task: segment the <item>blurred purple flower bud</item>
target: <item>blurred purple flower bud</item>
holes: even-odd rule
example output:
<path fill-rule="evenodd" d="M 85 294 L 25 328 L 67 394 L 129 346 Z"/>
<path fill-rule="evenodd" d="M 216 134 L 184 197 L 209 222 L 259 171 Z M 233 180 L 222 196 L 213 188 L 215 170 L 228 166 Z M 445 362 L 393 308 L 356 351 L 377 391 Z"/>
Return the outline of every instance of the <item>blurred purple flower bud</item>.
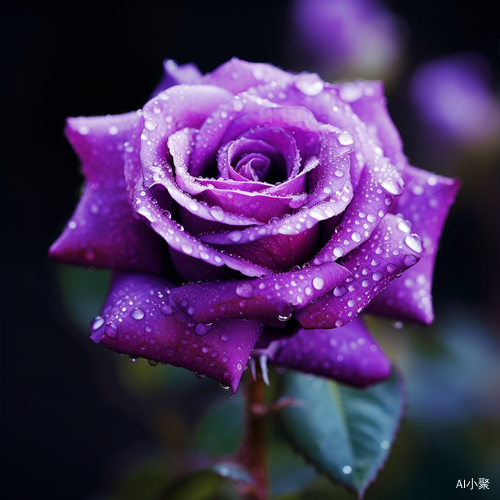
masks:
<path fill-rule="evenodd" d="M 360 77 L 367 78 L 382 78 L 387 79 L 394 70 L 405 46 L 407 27 L 405 21 L 387 10 L 377 0 L 295 0 L 291 6 L 289 20 L 292 33 L 288 48 L 291 52 L 290 59 L 299 65 L 318 72 L 326 78 Z"/>
<path fill-rule="evenodd" d="M 465 52 L 424 63 L 413 74 L 409 89 L 411 101 L 417 115 L 428 128 L 421 131 L 432 141 L 439 141 L 443 146 L 443 141 L 460 149 L 472 147 L 498 138 L 500 122 L 500 103 L 498 97 L 492 90 L 492 73 L 487 61 L 478 54 L 470 52 Z"/>

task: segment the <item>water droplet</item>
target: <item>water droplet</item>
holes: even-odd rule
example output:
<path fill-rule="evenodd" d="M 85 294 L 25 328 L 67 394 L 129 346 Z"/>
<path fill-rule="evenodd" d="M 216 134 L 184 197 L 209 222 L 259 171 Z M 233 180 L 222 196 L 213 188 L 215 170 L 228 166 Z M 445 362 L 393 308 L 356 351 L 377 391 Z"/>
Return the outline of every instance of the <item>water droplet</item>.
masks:
<path fill-rule="evenodd" d="M 382 181 L 381 186 L 390 193 L 394 195 L 399 195 L 403 192 L 403 188 L 397 183 L 395 183 L 392 179 L 388 178 L 387 178 Z"/>
<path fill-rule="evenodd" d="M 345 466 L 344 466 L 342 470 L 344 474 L 348 475 L 349 474 L 352 472 L 352 467 L 347 465 Z"/>
<path fill-rule="evenodd" d="M 344 250 L 340 247 L 335 247 L 333 251 L 334 256 L 336 257 L 340 257 L 344 254 Z"/>
<path fill-rule="evenodd" d="M 194 333 L 200 336 L 206 335 L 209 332 L 211 328 L 211 324 L 207 324 L 199 323 L 195 326 Z"/>
<path fill-rule="evenodd" d="M 383 278 L 383 274 L 381 272 L 377 272 L 372 275 L 372 279 L 375 281 L 379 281 Z"/>
<path fill-rule="evenodd" d="M 352 136 L 349 133 L 345 132 L 341 134 L 340 134 L 338 138 L 338 140 L 340 144 L 345 146 L 353 144 L 354 141 Z"/>
<path fill-rule="evenodd" d="M 336 320 L 335 325 L 335 326 L 339 328 L 343 326 L 344 326 L 344 321 L 340 318 Z"/>
<path fill-rule="evenodd" d="M 387 265 L 386 269 L 388 273 L 392 273 L 396 271 L 397 267 L 397 266 L 391 263 Z"/>
<path fill-rule="evenodd" d="M 290 320 L 292 318 L 292 314 L 291 312 L 288 316 L 280 315 L 278 316 L 278 320 L 282 322 L 286 322 Z"/>
<path fill-rule="evenodd" d="M 223 391 L 227 391 L 231 388 L 230 387 L 229 385 L 226 385 L 221 382 L 219 382 L 219 386 Z"/>
<path fill-rule="evenodd" d="M 133 356 L 134 355 L 129 355 L 129 360 L 134 363 L 135 363 L 141 358 L 137 357 Z"/>
<path fill-rule="evenodd" d="M 341 285 L 335 287 L 333 292 L 335 297 L 340 297 L 346 294 L 347 292 L 347 290 L 345 286 Z"/>
<path fill-rule="evenodd" d="M 239 284 L 236 288 L 236 294 L 240 297 L 246 298 L 250 298 L 254 297 L 254 288 L 252 284 L 248 282 L 247 282 Z"/>
<path fill-rule="evenodd" d="M 324 87 L 324 83 L 322 80 L 318 80 L 312 75 L 305 75 L 302 77 L 300 77 L 296 80 L 295 85 L 296 88 L 305 95 L 310 96 L 315 96 L 319 94 L 323 91 Z"/>
<path fill-rule="evenodd" d="M 193 251 L 191 244 L 187 242 L 181 244 L 181 250 L 186 254 L 191 254 Z"/>
<path fill-rule="evenodd" d="M 402 232 L 409 233 L 411 232 L 411 224 L 407 221 L 403 220 L 398 223 L 398 229 L 402 231 Z"/>
<path fill-rule="evenodd" d="M 422 243 L 420 238 L 417 234 L 413 233 L 405 238 L 405 242 L 407 246 L 413 250 L 418 253 L 421 253 L 423 250 Z"/>
<path fill-rule="evenodd" d="M 417 261 L 416 257 L 414 255 L 408 254 L 404 256 L 404 265 L 407 267 L 413 266 Z"/>
<path fill-rule="evenodd" d="M 160 310 L 161 313 L 165 315 L 171 315 L 173 312 L 173 310 L 171 306 L 167 304 L 168 305 L 163 305 Z"/>
<path fill-rule="evenodd" d="M 117 135 L 119 131 L 117 126 L 112 126 L 110 127 L 109 127 L 108 131 L 110 135 Z"/>
<path fill-rule="evenodd" d="M 195 314 L 196 312 L 196 307 L 194 306 L 189 306 L 188 310 L 187 308 L 187 313 L 191 316 Z"/>
<path fill-rule="evenodd" d="M 382 442 L 381 440 L 380 447 L 385 450 L 389 449 L 390 445 L 390 442 L 386 440 L 383 440 Z"/>
<path fill-rule="evenodd" d="M 130 316 L 134 319 L 139 320 L 143 319 L 145 314 L 143 310 L 139 308 L 136 308 L 131 311 Z"/>
<path fill-rule="evenodd" d="M 313 280 L 312 284 L 315 289 L 317 290 L 321 290 L 324 286 L 324 279 L 321 277 L 315 277 Z"/>
<path fill-rule="evenodd" d="M 358 242 L 361 240 L 361 236 L 358 232 L 354 232 L 351 237 L 353 241 Z"/>
<path fill-rule="evenodd" d="M 223 342 L 228 342 L 230 339 L 229 335 L 225 334 L 222 334 L 220 338 Z"/>
<path fill-rule="evenodd" d="M 92 328 L 92 330 L 96 330 L 100 328 L 104 323 L 104 319 L 100 316 L 96 316 L 93 321 Z"/>
<path fill-rule="evenodd" d="M 159 361 L 151 359 L 149 359 L 147 360 L 149 365 L 152 366 L 157 366 L 159 363 Z"/>
<path fill-rule="evenodd" d="M 117 334 L 117 326 L 111 321 L 107 323 L 105 327 L 105 333 L 108 337 L 112 338 L 116 338 Z"/>
<path fill-rule="evenodd" d="M 151 131 L 155 130 L 157 126 L 157 124 L 152 120 L 146 120 L 145 123 L 145 128 Z"/>

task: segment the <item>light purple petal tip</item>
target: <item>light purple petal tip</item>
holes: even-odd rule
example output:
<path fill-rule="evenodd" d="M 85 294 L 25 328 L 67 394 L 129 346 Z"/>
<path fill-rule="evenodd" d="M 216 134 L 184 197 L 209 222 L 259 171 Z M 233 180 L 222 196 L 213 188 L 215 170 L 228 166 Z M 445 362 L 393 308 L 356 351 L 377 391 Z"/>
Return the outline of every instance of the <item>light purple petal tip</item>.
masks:
<path fill-rule="evenodd" d="M 163 76 L 151 95 L 151 98 L 155 97 L 161 92 L 173 86 L 181 84 L 195 84 L 203 75 L 194 62 L 181 65 L 178 65 L 177 62 L 171 59 L 165 59 L 163 62 Z"/>

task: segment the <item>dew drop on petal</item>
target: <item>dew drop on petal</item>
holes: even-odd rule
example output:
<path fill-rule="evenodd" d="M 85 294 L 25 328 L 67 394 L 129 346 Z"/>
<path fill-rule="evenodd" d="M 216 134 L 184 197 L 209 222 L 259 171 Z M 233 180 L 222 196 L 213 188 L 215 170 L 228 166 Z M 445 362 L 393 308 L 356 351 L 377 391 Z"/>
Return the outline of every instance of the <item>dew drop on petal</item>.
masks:
<path fill-rule="evenodd" d="M 201 336 L 205 335 L 209 332 L 211 328 L 211 324 L 208 324 L 198 323 L 195 328 L 194 330 L 195 334 Z"/>
<path fill-rule="evenodd" d="M 111 321 L 107 323 L 104 330 L 106 335 L 111 338 L 116 338 L 117 334 L 117 326 Z"/>
<path fill-rule="evenodd" d="M 136 320 L 140 320 L 144 318 L 145 314 L 143 310 L 139 308 L 136 308 L 132 310 L 130 314 L 131 317 Z"/>
<path fill-rule="evenodd" d="M 405 242 L 407 246 L 413 250 L 418 253 L 422 253 L 423 249 L 420 237 L 417 234 L 413 233 L 405 238 Z"/>
<path fill-rule="evenodd" d="M 173 310 L 171 306 L 167 304 L 168 305 L 163 305 L 160 310 L 161 313 L 165 315 L 171 315 L 173 312 Z"/>
<path fill-rule="evenodd" d="M 321 277 L 315 277 L 313 280 L 312 284 L 315 289 L 317 290 L 321 290 L 324 286 L 324 279 Z"/>
<path fill-rule="evenodd" d="M 345 132 L 341 134 L 340 134 L 338 138 L 338 140 L 340 144 L 345 146 L 353 144 L 354 141 L 352 136 L 349 133 Z"/>
<path fill-rule="evenodd" d="M 252 284 L 248 282 L 247 282 L 239 284 L 236 288 L 236 293 L 239 297 L 246 298 L 250 298 L 254 297 L 254 288 Z"/>
<path fill-rule="evenodd" d="M 223 342 L 228 342 L 230 339 L 229 335 L 225 334 L 222 334 L 220 338 Z"/>
<path fill-rule="evenodd" d="M 92 330 L 96 330 L 100 328 L 104 323 L 104 319 L 100 316 L 96 316 L 93 321 L 92 328 Z"/>
<path fill-rule="evenodd" d="M 415 256 L 411 254 L 406 254 L 403 261 L 405 266 L 409 267 L 414 265 L 417 261 L 416 257 Z"/>

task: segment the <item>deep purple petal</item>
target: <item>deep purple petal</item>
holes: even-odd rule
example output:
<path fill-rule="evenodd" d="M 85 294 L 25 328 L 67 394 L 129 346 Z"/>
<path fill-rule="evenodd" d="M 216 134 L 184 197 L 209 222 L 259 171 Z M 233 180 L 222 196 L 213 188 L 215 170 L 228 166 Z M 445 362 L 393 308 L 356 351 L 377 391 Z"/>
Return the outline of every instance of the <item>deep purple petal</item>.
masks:
<path fill-rule="evenodd" d="M 232 59 L 223 64 L 210 73 L 205 75 L 199 83 L 210 85 L 215 85 L 229 90 L 234 94 L 242 92 L 251 87 L 276 81 L 282 82 L 292 78 L 291 74 L 276 67 L 270 64 L 248 62 L 233 57 Z"/>
<path fill-rule="evenodd" d="M 179 65 L 172 59 L 165 59 L 163 62 L 163 74 L 160 81 L 152 93 L 151 98 L 153 98 L 163 91 L 173 86 L 181 84 L 195 84 L 203 75 L 196 65 L 195 63 L 190 63 Z"/>
<path fill-rule="evenodd" d="M 312 329 L 319 328 L 331 328 L 340 327 L 352 320 L 368 305 L 375 295 L 379 293 L 395 278 L 408 268 L 416 264 L 422 251 L 422 245 L 419 236 L 415 234 L 410 234 L 410 229 L 405 221 L 389 213 L 381 222 L 368 241 L 350 253 L 344 261 L 342 265 L 352 272 L 353 276 L 348 277 L 345 282 L 323 296 L 314 304 L 308 306 L 297 313 L 296 318 L 304 328 Z"/>
<path fill-rule="evenodd" d="M 285 338 L 272 341 L 266 349 L 254 349 L 253 357 L 267 356 L 269 362 L 280 366 L 335 379 L 357 387 L 365 387 L 389 378 L 391 373 L 391 366 L 389 360 L 372 337 L 362 321 L 356 318 L 345 326 L 333 329 L 307 330 L 301 328 L 290 338 Z"/>
<path fill-rule="evenodd" d="M 368 311 L 375 314 L 407 321 L 414 321 L 426 324 L 431 324 L 434 318 L 432 302 L 432 283 L 434 267 L 439 241 L 446 218 L 460 187 L 460 181 L 436 175 L 432 173 L 409 166 L 403 174 L 406 184 L 405 192 L 397 200 L 393 208 L 394 213 L 400 213 L 407 217 L 411 225 L 411 229 L 422 237 L 424 249 L 421 260 L 404 274 L 403 278 L 392 283 L 370 303 Z"/>
<path fill-rule="evenodd" d="M 306 268 L 298 271 L 294 270 L 287 273 L 275 274 L 258 279 L 220 282 L 205 282 L 183 286 L 172 291 L 172 298 L 179 309 L 191 316 L 196 322 L 210 323 L 223 319 L 235 318 L 252 319 L 279 319 L 283 321 L 290 319 L 292 312 L 301 309 L 312 301 L 316 300 L 325 293 L 344 281 L 350 274 L 344 267 L 334 263 L 328 263 L 322 266 Z"/>
<path fill-rule="evenodd" d="M 100 315 L 91 324 L 91 337 L 97 344 L 100 340 L 109 348 L 117 352 L 186 368 L 199 374 L 211 377 L 230 386 L 235 393 L 250 354 L 261 333 L 263 326 L 259 321 L 226 320 L 210 325 L 195 323 L 191 317 L 181 312 L 170 299 L 171 291 L 175 290 L 170 282 L 158 275 L 128 274 L 115 274 L 109 293 Z"/>
<path fill-rule="evenodd" d="M 124 144 L 132 130 L 140 120 L 140 116 L 135 113 L 129 113 L 124 115 L 86 118 L 69 118 L 67 122 L 66 134 L 82 162 L 82 169 L 87 180 L 82 197 L 72 217 L 61 235 L 48 251 L 52 258 L 69 263 L 114 269 L 151 272 L 161 272 L 160 242 L 155 234 L 141 221 L 135 218 L 127 198 L 124 173 Z"/>

